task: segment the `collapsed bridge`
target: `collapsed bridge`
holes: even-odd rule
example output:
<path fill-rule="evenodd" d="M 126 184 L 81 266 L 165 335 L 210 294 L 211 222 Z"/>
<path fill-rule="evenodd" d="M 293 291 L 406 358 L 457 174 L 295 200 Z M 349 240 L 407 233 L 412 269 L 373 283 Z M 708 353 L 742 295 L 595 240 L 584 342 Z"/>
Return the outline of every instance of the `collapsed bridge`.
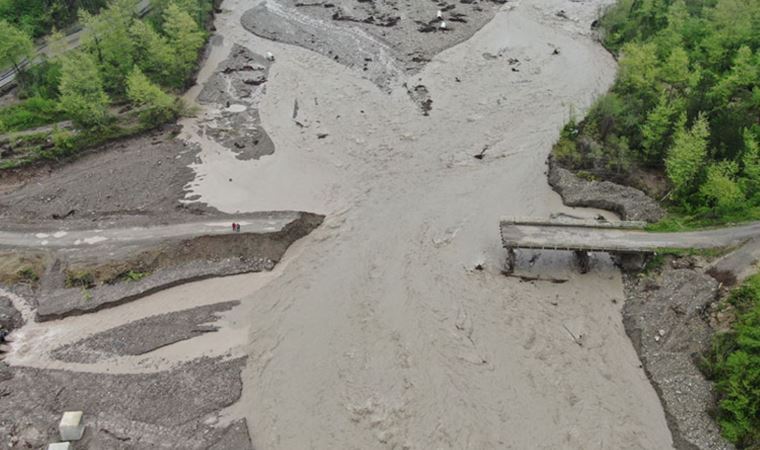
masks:
<path fill-rule="evenodd" d="M 551 250 L 565 250 L 574 251 L 583 274 L 589 270 L 589 252 L 608 252 L 625 268 L 641 266 L 648 256 L 655 253 L 668 250 L 727 248 L 737 247 L 754 238 L 760 236 L 760 222 L 734 227 L 688 232 L 649 232 L 644 230 L 645 223 L 625 221 L 617 222 L 563 218 L 555 219 L 512 218 L 500 221 L 500 230 L 503 245 L 507 251 L 506 272 L 511 274 L 515 268 L 516 258 L 515 249 Z"/>

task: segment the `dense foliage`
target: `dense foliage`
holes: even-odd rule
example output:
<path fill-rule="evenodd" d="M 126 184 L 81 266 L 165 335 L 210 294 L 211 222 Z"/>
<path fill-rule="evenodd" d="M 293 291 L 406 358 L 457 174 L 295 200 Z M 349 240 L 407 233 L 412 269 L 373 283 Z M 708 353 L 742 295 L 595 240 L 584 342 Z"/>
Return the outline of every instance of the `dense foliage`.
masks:
<path fill-rule="evenodd" d="M 0 0 L 0 16 L 20 28 L 28 34 L 35 38 L 41 37 L 49 33 L 53 28 L 64 29 L 76 22 L 79 8 L 94 13 L 106 4 L 107 0 Z"/>
<path fill-rule="evenodd" d="M 760 274 L 748 279 L 739 287 L 733 290 L 728 299 L 737 312 L 737 318 L 732 331 L 716 335 L 714 339 L 712 352 L 708 357 L 707 364 L 708 374 L 714 379 L 719 396 L 718 421 L 725 437 L 743 448 L 758 448 L 760 444 Z"/>
<path fill-rule="evenodd" d="M 109 104 L 134 99 L 128 93 L 129 77 L 137 70 L 151 86 L 152 92 L 161 91 L 160 102 L 134 101 L 135 106 L 158 109 L 154 114 L 147 112 L 142 116 L 152 124 L 163 123 L 179 110 L 179 105 L 172 104 L 172 108 L 166 108 L 167 99 L 173 98 L 161 90 L 178 91 L 185 87 L 195 66 L 199 52 L 205 41 L 206 34 L 201 26 L 201 21 L 193 18 L 209 10 L 200 6 L 212 4 L 207 0 L 177 0 L 158 2 L 153 14 L 144 21 L 136 16 L 136 0 L 113 0 L 97 14 L 93 15 L 84 10 L 80 11 L 80 20 L 85 28 L 81 40 L 82 46 L 74 51 L 53 51 L 50 60 L 26 70 L 20 75 L 22 95 L 34 97 L 36 102 L 58 100 L 61 112 L 84 128 L 100 127 L 109 122 Z M 44 123 L 44 117 L 16 118 L 10 123 L 3 121 L 6 130 L 18 130 L 24 124 L 34 126 Z M 60 33 L 49 39 L 54 50 L 57 42 L 64 38 Z M 17 110 L 23 111 L 32 110 L 31 105 L 22 104 Z M 156 122 L 159 117 L 164 120 Z"/>
<path fill-rule="evenodd" d="M 79 21 L 84 28 L 79 49 L 67 51 L 63 33 L 53 33 L 48 37 L 49 49 L 47 60 L 22 70 L 18 78 L 20 86 L 18 96 L 24 100 L 20 103 L 0 110 L 0 133 L 25 130 L 66 119 L 72 119 L 83 136 L 74 136 L 69 132 L 58 131 L 52 138 L 55 148 L 36 153 L 45 157 L 66 156 L 80 145 L 102 142 L 105 137 L 121 136 L 128 130 L 134 131 L 157 126 L 172 120 L 185 109 L 181 101 L 172 94 L 184 90 L 191 79 L 200 51 L 206 40 L 204 25 L 212 4 L 211 0 L 158 0 L 152 3 L 151 13 L 145 18 L 138 17 L 136 7 L 138 0 L 111 0 L 103 7 L 79 9 Z M 19 28 L 0 20 L 0 56 L 13 55 L 4 59 L 11 63 L 31 52 L 31 39 Z M 124 114 L 122 106 L 128 102 L 135 110 Z M 4 161 L 0 166 L 13 168 L 15 161 Z M 81 2 L 69 1 L 70 7 L 82 6 Z M 141 125 L 135 128 L 133 119 L 139 118 Z M 13 42 L 6 40 L 6 36 L 15 37 Z M 100 10 L 97 14 L 89 13 L 94 9 Z"/>
<path fill-rule="evenodd" d="M 673 211 L 703 222 L 760 218 L 760 32 L 760 0 L 621 0 L 601 19 L 605 44 L 620 56 L 620 69 L 612 90 L 597 102 L 583 122 L 568 124 L 554 153 L 561 164 L 585 172 L 590 176 L 634 185 L 665 198 Z"/>
<path fill-rule="evenodd" d="M 17 67 L 21 63 L 23 59 L 31 55 L 33 50 L 33 44 L 29 36 L 17 27 L 5 20 L 0 19 L 0 68 Z"/>
<path fill-rule="evenodd" d="M 65 115 L 61 110 L 57 101 L 35 96 L 24 102 L 1 109 L 0 110 L 0 133 L 24 130 L 41 126 L 66 119 Z"/>

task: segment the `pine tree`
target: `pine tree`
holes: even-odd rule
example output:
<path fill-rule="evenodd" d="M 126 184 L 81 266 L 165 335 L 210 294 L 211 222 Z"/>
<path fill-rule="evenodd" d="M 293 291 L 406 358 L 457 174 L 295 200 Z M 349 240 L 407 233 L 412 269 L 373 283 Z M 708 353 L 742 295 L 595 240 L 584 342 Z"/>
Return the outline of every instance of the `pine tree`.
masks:
<path fill-rule="evenodd" d="M 12 66 L 18 71 L 19 65 L 24 58 L 31 57 L 34 47 L 29 35 L 4 20 L 0 20 L 0 69 L 4 69 Z"/>
<path fill-rule="evenodd" d="M 143 108 L 142 118 L 145 123 L 158 125 L 176 117 L 176 102 L 174 98 L 161 90 L 161 88 L 150 81 L 136 65 L 129 76 L 127 82 L 127 96 L 135 106 Z"/>
<path fill-rule="evenodd" d="M 133 55 L 134 49 L 129 31 L 135 19 L 136 0 L 114 0 L 107 8 L 97 15 L 92 15 L 86 12 L 80 13 L 80 19 L 86 30 L 82 39 L 83 47 L 96 57 L 105 88 L 108 92 L 119 95 L 124 93 L 126 79 L 134 63 Z"/>
<path fill-rule="evenodd" d="M 205 38 L 205 34 L 191 16 L 182 10 L 176 4 L 172 3 L 165 9 L 163 29 L 170 45 L 176 51 L 176 57 L 174 69 L 174 79 L 177 85 L 183 85 L 195 66 L 198 58 L 199 51 L 203 45 Z"/>
<path fill-rule="evenodd" d="M 706 180 L 700 188 L 700 193 L 706 197 L 718 210 L 725 211 L 733 209 L 740 205 L 745 199 L 744 193 L 735 179 L 739 171 L 738 165 L 733 161 L 722 161 L 711 165 L 707 168 L 706 175 Z"/>
<path fill-rule="evenodd" d="M 63 61 L 59 90 L 61 94 L 60 99 L 61 106 L 78 125 L 87 128 L 97 127 L 105 124 L 108 118 L 107 107 L 110 101 L 104 91 L 103 84 L 94 59 L 91 55 L 78 51 L 69 54 Z"/>
<path fill-rule="evenodd" d="M 677 126 L 672 147 L 670 149 L 665 163 L 667 176 L 673 184 L 676 195 L 682 195 L 690 193 L 699 174 L 703 168 L 707 154 L 707 140 L 709 136 L 708 123 L 704 115 L 700 114 L 690 130 L 686 130 L 685 126 L 686 118 L 682 113 Z"/>

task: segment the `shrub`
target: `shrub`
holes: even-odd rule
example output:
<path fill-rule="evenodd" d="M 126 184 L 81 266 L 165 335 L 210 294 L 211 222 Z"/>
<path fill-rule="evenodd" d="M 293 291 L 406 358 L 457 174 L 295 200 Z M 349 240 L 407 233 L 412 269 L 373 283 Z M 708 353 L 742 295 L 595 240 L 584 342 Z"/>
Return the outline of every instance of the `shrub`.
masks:
<path fill-rule="evenodd" d="M 760 276 L 755 275 L 733 290 L 727 300 L 737 309 L 737 319 L 731 332 L 717 334 L 713 339 L 712 351 L 705 360 L 703 367 L 707 369 L 707 373 L 715 382 L 719 397 L 717 420 L 725 437 L 742 448 L 756 448 L 760 443 Z"/>
<path fill-rule="evenodd" d="M 66 119 L 66 115 L 59 107 L 56 101 L 37 96 L 14 105 L 0 109 L 0 121 L 3 125 L 4 132 L 20 131 L 45 125 Z"/>
<path fill-rule="evenodd" d="M 17 276 L 20 281 L 32 282 L 36 282 L 40 279 L 38 275 L 32 267 L 23 267 L 17 271 Z"/>
<path fill-rule="evenodd" d="M 63 129 L 55 129 L 52 134 L 52 141 L 55 147 L 60 153 L 67 154 L 74 150 L 76 142 L 76 136 L 73 132 Z"/>
<path fill-rule="evenodd" d="M 95 282 L 94 275 L 90 272 L 82 270 L 74 270 L 72 271 L 67 271 L 66 275 L 65 286 L 69 288 L 78 287 L 85 289 L 91 288 L 95 286 Z"/>

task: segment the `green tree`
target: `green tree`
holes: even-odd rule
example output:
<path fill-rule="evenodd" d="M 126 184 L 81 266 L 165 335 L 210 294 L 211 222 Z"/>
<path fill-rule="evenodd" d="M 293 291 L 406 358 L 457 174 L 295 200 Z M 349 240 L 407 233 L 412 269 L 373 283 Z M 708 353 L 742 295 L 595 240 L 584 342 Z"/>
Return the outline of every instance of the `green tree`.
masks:
<path fill-rule="evenodd" d="M 724 76 L 719 81 L 713 88 L 710 93 L 719 103 L 728 103 L 739 91 L 744 90 L 748 93 L 760 83 L 760 54 L 753 54 L 752 50 L 746 46 L 742 46 L 737 51 L 730 71 Z"/>
<path fill-rule="evenodd" d="M 673 118 L 679 116 L 684 110 L 683 100 L 679 99 L 672 102 L 667 94 L 663 92 L 656 107 L 649 112 L 644 123 L 641 128 L 642 138 L 642 145 L 644 160 L 650 165 L 655 166 L 659 166 L 662 162 L 665 151 L 669 143 L 669 137 L 672 130 Z"/>
<path fill-rule="evenodd" d="M 61 106 L 78 125 L 87 128 L 91 128 L 101 126 L 106 123 L 108 116 L 107 107 L 109 103 L 109 99 L 104 90 L 102 81 L 93 57 L 86 53 L 77 51 L 70 54 L 63 60 L 59 90 Z"/>
<path fill-rule="evenodd" d="M 663 84 L 662 88 L 666 90 L 675 90 L 687 94 L 698 84 L 700 77 L 700 72 L 690 70 L 689 56 L 683 48 L 679 46 L 672 49 L 670 54 L 660 68 L 659 77 Z"/>
<path fill-rule="evenodd" d="M 618 75 L 618 80 L 619 88 L 624 92 L 634 92 L 647 97 L 656 97 L 658 70 L 658 60 L 656 54 L 656 45 L 652 43 L 643 44 L 633 43 L 625 45 L 622 51 L 624 56 L 620 60 L 620 67 Z"/>
<path fill-rule="evenodd" d="M 738 165 L 733 161 L 722 161 L 711 165 L 707 168 L 706 175 L 706 180 L 700 188 L 700 192 L 719 210 L 725 211 L 734 209 L 741 205 L 745 198 L 744 193 L 737 182 L 736 177 L 739 171 Z"/>
<path fill-rule="evenodd" d="M 18 71 L 20 62 L 24 58 L 31 57 L 34 47 L 29 35 L 4 20 L 0 20 L 0 70 L 12 66 Z"/>
<path fill-rule="evenodd" d="M 719 366 L 718 373 L 722 376 L 718 379 L 717 386 L 722 398 L 719 403 L 719 410 L 718 419 L 725 437 L 744 448 L 756 448 L 760 443 L 760 304 L 755 298 L 755 305 L 749 312 L 740 315 L 738 322 L 735 326 L 736 332 L 734 349 Z"/>
<path fill-rule="evenodd" d="M 181 10 L 175 3 L 172 3 L 165 9 L 163 29 L 169 44 L 176 52 L 175 64 L 173 68 L 174 78 L 177 87 L 182 86 L 194 68 L 197 62 L 199 52 L 205 41 L 205 34 L 191 16 L 186 12 Z"/>
<path fill-rule="evenodd" d="M 744 151 L 742 157 L 742 180 L 745 187 L 744 188 L 748 196 L 751 197 L 760 192 L 760 146 L 752 134 L 749 130 L 744 130 L 743 136 L 744 142 Z"/>
<path fill-rule="evenodd" d="M 127 96 L 134 105 L 144 109 L 141 116 L 145 123 L 158 125 L 163 123 L 176 117 L 177 103 L 173 97 L 162 91 L 160 87 L 151 82 L 136 65 L 129 76 L 127 82 Z"/>
<path fill-rule="evenodd" d="M 167 41 L 165 37 L 161 36 L 152 26 L 145 22 L 141 21 L 136 21 L 132 26 L 130 30 L 135 50 L 135 60 L 140 69 L 153 80 L 167 86 L 176 85 L 182 83 L 176 83 L 173 79 L 173 68 L 177 65 L 176 60 L 175 51 Z"/>
<path fill-rule="evenodd" d="M 697 177 L 703 168 L 707 154 L 707 140 L 709 136 L 708 122 L 705 116 L 700 114 L 690 130 L 686 130 L 685 124 L 686 120 L 685 115 L 681 116 L 677 125 L 673 144 L 669 151 L 665 164 L 667 175 L 674 187 L 675 193 L 679 195 L 688 194 L 694 186 Z"/>
<path fill-rule="evenodd" d="M 130 29 L 135 19 L 136 0 L 114 0 L 108 7 L 95 16 L 83 11 L 80 15 L 80 19 L 86 30 L 82 38 L 83 48 L 96 57 L 106 91 L 118 95 L 124 94 L 125 88 L 125 82 L 134 63 L 134 49 L 130 33 Z"/>

